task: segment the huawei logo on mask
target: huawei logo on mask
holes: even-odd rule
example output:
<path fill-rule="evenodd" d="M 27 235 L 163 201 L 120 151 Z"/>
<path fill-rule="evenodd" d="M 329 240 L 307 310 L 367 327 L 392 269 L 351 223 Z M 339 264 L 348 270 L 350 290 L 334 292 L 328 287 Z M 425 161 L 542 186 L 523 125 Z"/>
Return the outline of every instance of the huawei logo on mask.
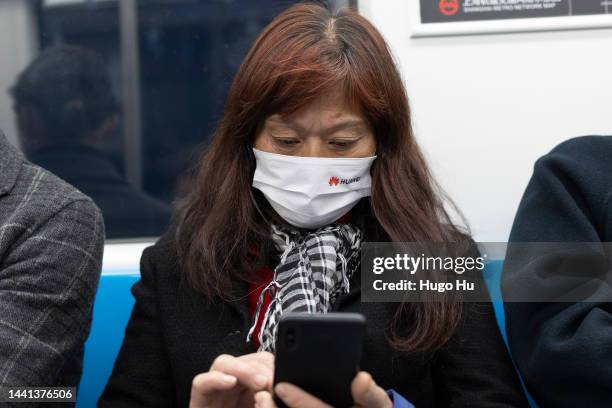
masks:
<path fill-rule="evenodd" d="M 336 186 L 339 184 L 351 184 L 359 181 L 361 177 L 356 177 L 348 179 L 341 179 L 335 176 L 330 177 L 330 178 L 328 182 L 329 186 Z"/>

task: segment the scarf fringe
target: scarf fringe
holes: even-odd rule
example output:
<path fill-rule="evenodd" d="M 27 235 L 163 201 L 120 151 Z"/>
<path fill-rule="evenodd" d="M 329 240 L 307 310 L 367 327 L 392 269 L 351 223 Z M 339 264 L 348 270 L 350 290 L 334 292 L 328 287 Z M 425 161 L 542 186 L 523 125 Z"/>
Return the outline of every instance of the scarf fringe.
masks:
<path fill-rule="evenodd" d="M 257 337 L 259 341 L 259 351 L 274 351 L 278 321 L 284 310 L 293 310 L 283 303 L 283 287 L 298 287 L 301 294 L 291 296 L 291 305 L 297 301 L 304 301 L 309 313 L 321 308 L 321 313 L 326 313 L 331 306 L 332 296 L 339 292 L 347 294 L 350 289 L 348 268 L 351 260 L 359 254 L 362 236 L 360 231 L 355 227 L 345 224 L 324 227 L 308 234 L 304 239 L 300 239 L 299 244 L 294 239 L 300 233 L 292 231 L 286 232 L 272 223 L 272 239 L 281 253 L 279 264 L 275 267 L 272 281 L 263 289 L 258 298 L 252 325 L 249 330 L 246 341 L 251 342 L 262 312 L 265 296 L 270 295 L 271 301 L 264 313 L 263 320 Z M 323 294 L 319 294 L 313 277 L 309 259 L 314 254 L 321 255 L 321 268 L 323 268 L 323 279 L 332 279 L 333 285 L 330 289 L 323 283 Z M 300 257 L 299 266 L 288 276 L 285 270 L 279 280 L 279 267 L 286 265 L 289 256 L 297 253 Z M 336 242 L 332 251 L 318 239 L 314 245 L 311 238 L 323 236 L 327 238 L 333 237 Z M 325 266 L 325 259 L 335 259 L 335 266 L 334 270 Z M 315 304 L 313 309 L 310 303 L 320 301 L 320 308 Z M 305 255 L 305 263 L 302 262 Z"/>

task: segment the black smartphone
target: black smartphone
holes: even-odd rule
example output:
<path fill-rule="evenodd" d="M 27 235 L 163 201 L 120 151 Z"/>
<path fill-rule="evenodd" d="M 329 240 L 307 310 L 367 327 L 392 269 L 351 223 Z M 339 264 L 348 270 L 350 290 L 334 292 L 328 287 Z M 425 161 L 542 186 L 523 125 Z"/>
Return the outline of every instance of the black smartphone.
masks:
<path fill-rule="evenodd" d="M 356 313 L 329 313 L 325 314 L 287 313 L 280 318 L 276 346 L 274 385 L 281 382 L 289 382 L 299 387 L 328 404 L 339 408 L 352 406 L 351 383 L 358 371 L 361 359 L 366 320 L 363 315 Z M 275 397 L 278 407 L 285 407 L 281 400 Z"/>

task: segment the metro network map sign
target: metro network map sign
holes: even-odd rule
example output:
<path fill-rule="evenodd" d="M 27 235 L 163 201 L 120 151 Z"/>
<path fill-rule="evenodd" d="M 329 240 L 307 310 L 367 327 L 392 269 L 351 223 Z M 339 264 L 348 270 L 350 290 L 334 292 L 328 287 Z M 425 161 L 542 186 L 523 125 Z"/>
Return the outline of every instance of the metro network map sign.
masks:
<path fill-rule="evenodd" d="M 518 19 L 531 18 L 580 16 L 593 15 L 612 15 L 612 0 L 420 0 L 421 23 L 436 23 Z"/>

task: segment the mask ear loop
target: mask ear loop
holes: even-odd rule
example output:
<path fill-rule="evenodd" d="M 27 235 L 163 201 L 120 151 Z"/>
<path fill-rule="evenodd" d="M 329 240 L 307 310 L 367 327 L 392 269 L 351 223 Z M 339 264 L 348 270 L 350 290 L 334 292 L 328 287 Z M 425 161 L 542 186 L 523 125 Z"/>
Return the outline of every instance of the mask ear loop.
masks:
<path fill-rule="evenodd" d="M 250 194 L 251 200 L 257 212 L 262 218 L 264 220 L 269 224 L 267 225 L 273 225 L 274 223 L 274 219 L 269 216 L 265 211 L 263 211 L 258 202 L 257 198 L 254 193 L 254 188 L 251 184 L 249 192 Z M 252 151 L 251 154 L 252 156 Z"/>
<path fill-rule="evenodd" d="M 267 224 L 271 224 L 270 220 L 268 218 L 262 210 L 259 205 L 257 201 L 258 201 L 254 194 L 254 189 L 252 185 L 251 184 L 249 193 L 250 193 L 251 200 L 257 212 L 262 218 L 263 219 L 269 223 Z M 254 166 L 256 169 L 256 160 L 253 153 L 252 148 L 254 147 L 251 147 L 248 152 L 249 157 L 251 162 L 255 164 Z M 255 171 L 254 169 L 253 173 L 253 175 Z"/>
<path fill-rule="evenodd" d="M 264 220 L 269 221 L 265 214 L 261 209 L 257 201 L 258 201 L 254 194 L 253 189 L 254 189 L 251 185 L 250 190 L 250 192 L 251 200 L 257 212 Z"/>

